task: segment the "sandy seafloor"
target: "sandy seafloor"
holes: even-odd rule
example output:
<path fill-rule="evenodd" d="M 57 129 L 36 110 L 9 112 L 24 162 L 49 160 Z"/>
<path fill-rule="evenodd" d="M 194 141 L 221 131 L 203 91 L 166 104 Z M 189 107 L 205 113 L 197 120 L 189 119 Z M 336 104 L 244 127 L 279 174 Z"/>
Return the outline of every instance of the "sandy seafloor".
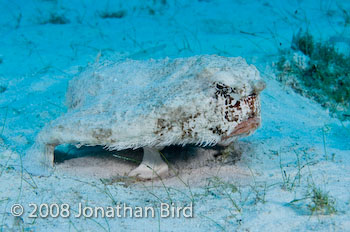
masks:
<path fill-rule="evenodd" d="M 326 41 L 337 41 L 336 45 L 342 52 L 350 52 L 350 26 L 346 19 L 349 15 L 350 1 L 322 0 L 270 1 L 251 0 L 151 1 L 55 0 L 0 1 L 0 85 L 6 88 L 0 94 L 0 231 L 311 231 L 350 231 L 350 125 L 330 116 L 328 111 L 313 101 L 296 94 L 288 87 L 276 81 L 273 65 L 278 59 L 278 49 L 289 48 L 293 33 L 297 33 L 300 28 L 308 28 L 313 35 Z M 36 135 L 44 125 L 65 112 L 65 93 L 68 81 L 90 63 L 94 62 L 99 53 L 105 59 L 112 57 L 140 59 L 190 56 L 200 54 L 216 54 L 224 56 L 241 56 L 260 70 L 262 77 L 267 83 L 267 88 L 262 94 L 262 127 L 253 135 L 237 142 L 235 154 L 240 158 L 238 162 L 223 161 L 213 156 L 216 151 L 199 148 L 187 148 L 176 152 L 192 156 L 187 159 L 178 159 L 172 163 L 179 176 L 174 175 L 162 181 L 144 182 L 134 182 L 120 177 L 133 168 L 135 164 L 118 159 L 99 148 L 80 151 L 88 156 L 67 160 L 57 165 L 54 174 L 49 177 L 31 176 L 21 168 L 21 157 L 33 142 Z M 29 218 L 29 203 L 68 203 L 75 211 L 79 203 L 91 206 L 112 206 L 116 202 L 122 202 L 132 206 L 159 206 L 160 202 L 184 204 L 194 203 L 194 218 L 160 218 L 158 213 L 154 218 Z M 300 200 L 291 205 L 292 200 L 304 198 L 313 187 L 320 188 L 334 200 L 337 212 L 331 215 L 311 214 L 309 209 L 310 199 Z M 24 204 L 25 212 L 21 217 L 13 217 L 10 212 L 11 206 L 16 203 Z M 54 14 L 66 17 L 67 24 L 55 24 L 45 23 Z M 99 16 L 106 12 L 115 13 L 121 10 L 125 12 L 124 17 L 104 19 Z"/>

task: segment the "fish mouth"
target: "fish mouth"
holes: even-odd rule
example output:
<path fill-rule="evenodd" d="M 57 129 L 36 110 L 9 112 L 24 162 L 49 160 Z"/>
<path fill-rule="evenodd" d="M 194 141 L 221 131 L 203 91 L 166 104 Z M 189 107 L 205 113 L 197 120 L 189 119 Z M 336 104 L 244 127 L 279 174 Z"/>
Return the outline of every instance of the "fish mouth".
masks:
<path fill-rule="evenodd" d="M 251 118 L 247 119 L 249 120 L 244 121 L 237 125 L 235 129 L 232 133 L 232 135 L 236 135 L 249 134 L 257 129 L 260 125 L 261 121 L 259 117 L 255 117 Z"/>
<path fill-rule="evenodd" d="M 260 117 L 252 117 L 242 122 L 236 126 L 234 131 L 229 134 L 229 135 L 222 137 L 222 141 L 225 141 L 232 137 L 243 136 L 247 136 L 254 132 L 260 125 L 261 124 L 261 120 Z"/>
<path fill-rule="evenodd" d="M 222 137 L 223 142 L 224 141 L 232 137 L 243 136 L 247 136 L 251 134 L 259 127 L 261 123 L 260 110 L 260 104 L 258 95 L 254 94 L 252 94 L 244 98 L 239 101 L 242 101 L 249 106 L 250 110 L 250 112 L 247 116 L 249 117 L 247 119 L 241 122 L 237 125 L 235 127 L 233 131 L 228 135 Z"/>
<path fill-rule="evenodd" d="M 258 96 L 254 93 L 243 99 L 248 105 L 251 111 L 249 115 L 248 114 L 248 119 L 243 121 L 236 126 L 234 130 L 231 134 L 234 135 L 249 135 L 253 132 L 259 127 L 261 123 L 260 110 L 260 100 Z"/>

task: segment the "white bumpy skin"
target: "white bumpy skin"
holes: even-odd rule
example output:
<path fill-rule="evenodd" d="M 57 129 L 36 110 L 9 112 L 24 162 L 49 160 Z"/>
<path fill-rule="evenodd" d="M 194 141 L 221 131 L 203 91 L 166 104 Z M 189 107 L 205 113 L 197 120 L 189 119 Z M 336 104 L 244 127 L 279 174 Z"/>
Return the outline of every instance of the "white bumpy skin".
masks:
<path fill-rule="evenodd" d="M 247 64 L 243 58 L 230 58 L 213 55 L 204 55 L 185 58 L 138 61 L 134 60 L 112 61 L 107 61 L 92 65 L 70 81 L 67 93 L 68 112 L 64 115 L 48 124 L 38 135 L 35 143 L 28 151 L 24 159 L 25 168 L 31 173 L 41 175 L 49 174 L 52 170 L 55 146 L 62 144 L 83 145 L 92 146 L 101 145 L 111 150 L 144 148 L 144 157 L 141 165 L 129 174 L 144 179 L 149 179 L 166 176 L 168 171 L 167 165 L 160 157 L 159 149 L 166 146 L 175 145 L 196 144 L 202 146 L 219 144 L 228 145 L 238 138 L 249 135 L 260 126 L 260 106 L 259 93 L 265 88 L 265 84 L 261 79 L 259 73 L 255 67 Z"/>

